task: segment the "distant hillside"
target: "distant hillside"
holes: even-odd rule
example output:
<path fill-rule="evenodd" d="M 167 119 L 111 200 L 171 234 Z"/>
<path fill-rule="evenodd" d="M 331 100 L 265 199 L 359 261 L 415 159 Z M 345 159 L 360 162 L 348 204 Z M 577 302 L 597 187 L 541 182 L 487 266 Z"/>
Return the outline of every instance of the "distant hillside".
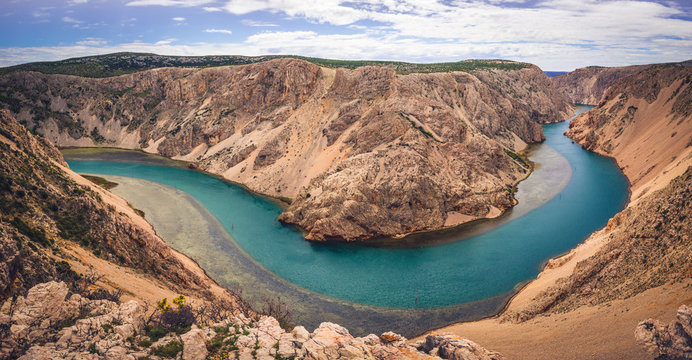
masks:
<path fill-rule="evenodd" d="M 36 62 L 0 68 L 0 75 L 20 71 L 34 71 L 49 74 L 60 74 L 99 78 L 115 76 L 132 73 L 149 69 L 165 67 L 207 67 L 248 64 L 261 62 L 279 58 L 295 58 L 305 60 L 320 66 L 331 68 L 343 68 L 354 69 L 358 67 L 371 65 L 392 68 L 399 74 L 416 73 L 428 73 L 457 71 L 470 72 L 474 70 L 490 69 L 516 70 L 532 66 L 530 64 L 503 60 L 467 60 L 455 62 L 420 64 L 392 61 L 354 60 L 339 60 L 287 55 L 244 56 L 230 55 L 188 56 L 171 56 L 146 53 L 116 53 L 103 55 L 74 58 L 59 61 L 47 62 Z"/>
<path fill-rule="evenodd" d="M 616 67 L 606 67 L 592 66 L 581 68 L 569 73 L 551 78 L 554 85 L 569 97 L 574 104 L 578 104 L 597 105 L 608 88 L 622 79 L 647 67 L 645 64 L 638 66 Z"/>

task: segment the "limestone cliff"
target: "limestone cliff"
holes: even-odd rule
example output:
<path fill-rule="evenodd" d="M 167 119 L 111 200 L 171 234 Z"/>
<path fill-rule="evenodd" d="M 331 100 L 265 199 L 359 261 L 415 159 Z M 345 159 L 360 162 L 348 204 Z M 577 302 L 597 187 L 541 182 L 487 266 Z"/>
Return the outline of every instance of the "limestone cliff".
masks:
<path fill-rule="evenodd" d="M 110 146 L 136 148 L 194 162 L 199 168 L 245 185 L 255 191 L 294 200 L 279 220 L 301 226 L 311 240 L 361 240 L 376 237 L 395 237 L 414 232 L 453 226 L 478 218 L 496 216 L 514 204 L 511 187 L 527 175 L 529 168 L 515 156 L 526 144 L 544 140 L 539 123 L 562 121 L 571 111 L 568 100 L 554 89 L 543 73 L 535 66 L 507 70 L 487 68 L 476 71 L 401 75 L 389 68 L 368 66 L 351 70 L 322 68 L 305 61 L 286 58 L 248 65 L 200 69 L 178 68 L 155 69 L 112 78 L 96 79 L 25 72 L 11 73 L 0 77 L 0 101 L 28 126 L 60 146 Z"/>
<path fill-rule="evenodd" d="M 567 96 L 573 104 L 596 105 L 599 103 L 607 89 L 623 78 L 645 68 L 645 66 L 610 67 L 590 66 L 591 67 L 581 68 L 571 72 L 551 78 L 552 83 Z"/>

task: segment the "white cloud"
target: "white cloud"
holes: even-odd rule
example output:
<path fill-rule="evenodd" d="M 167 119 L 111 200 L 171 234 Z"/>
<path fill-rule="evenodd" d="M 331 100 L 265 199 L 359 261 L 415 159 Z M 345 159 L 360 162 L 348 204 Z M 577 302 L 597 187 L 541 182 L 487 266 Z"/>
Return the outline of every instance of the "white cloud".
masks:
<path fill-rule="evenodd" d="M 176 41 L 178 39 L 173 38 L 169 38 L 157 42 L 152 45 L 157 46 L 168 45 Z"/>
<path fill-rule="evenodd" d="M 173 17 L 172 20 L 174 21 L 181 22 L 187 20 L 183 17 Z"/>
<path fill-rule="evenodd" d="M 65 22 L 75 24 L 80 24 L 84 22 L 79 20 L 66 16 L 62 18 L 62 21 Z"/>
<path fill-rule="evenodd" d="M 363 33 L 348 35 L 322 35 L 312 31 L 280 32 L 257 33 L 245 41 L 236 43 L 217 43 L 173 44 L 177 39 L 166 39 L 153 43 L 135 42 L 123 44 L 96 46 L 65 46 L 0 49 L 0 67 L 31 61 L 52 60 L 125 51 L 134 52 L 149 52 L 171 55 L 207 55 L 240 54 L 251 55 L 274 54 L 295 54 L 328 58 L 398 60 L 417 62 L 455 61 L 472 58 L 503 58 L 534 63 L 547 70 L 568 70 L 588 65 L 618 66 L 622 65 L 680 61 L 689 58 L 689 51 L 679 48 L 678 43 L 673 40 L 656 45 L 657 50 L 652 51 L 623 47 L 602 47 L 590 48 L 569 44 L 521 43 L 477 43 L 458 41 L 432 41 L 416 38 L 402 38 L 383 35 Z"/>
<path fill-rule="evenodd" d="M 205 29 L 204 32 L 209 33 L 215 33 L 232 34 L 232 32 L 231 30 L 219 29 Z"/>
<path fill-rule="evenodd" d="M 208 12 L 219 12 L 224 11 L 220 8 L 216 7 L 203 7 L 203 11 L 204 10 Z"/>
<path fill-rule="evenodd" d="M 50 12 L 47 11 L 50 10 L 54 9 L 54 7 L 40 7 L 32 11 L 32 16 L 36 18 L 42 18 L 50 16 Z"/>
<path fill-rule="evenodd" d="M 216 1 L 214 0 L 135 0 L 127 3 L 126 2 L 126 6 L 167 6 L 186 7 L 190 7 L 203 5 Z"/>
<path fill-rule="evenodd" d="M 80 45 L 89 46 L 101 46 L 107 44 L 106 40 L 102 38 L 91 37 L 84 38 L 84 40 L 80 41 L 79 40 L 76 44 Z"/>
<path fill-rule="evenodd" d="M 69 0 L 68 3 L 68 4 L 72 5 L 81 4 L 87 3 L 89 0 Z"/>
<path fill-rule="evenodd" d="M 240 21 L 242 22 L 241 23 L 247 26 L 256 27 L 276 27 L 279 25 L 272 23 L 256 21 L 248 19 L 244 19 Z"/>

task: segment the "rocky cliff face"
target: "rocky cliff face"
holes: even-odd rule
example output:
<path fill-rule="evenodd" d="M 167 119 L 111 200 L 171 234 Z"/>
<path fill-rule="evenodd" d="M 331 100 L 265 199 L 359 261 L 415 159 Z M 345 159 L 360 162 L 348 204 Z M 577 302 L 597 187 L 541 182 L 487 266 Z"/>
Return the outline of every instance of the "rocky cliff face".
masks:
<path fill-rule="evenodd" d="M 539 123 L 561 121 L 572 112 L 567 99 L 552 88 L 544 74 L 535 66 L 514 70 L 485 69 L 467 73 L 460 72 L 400 75 L 386 67 L 362 67 L 352 70 L 323 68 L 297 59 L 280 59 L 250 65 L 201 69 L 172 68 L 151 70 L 113 78 L 93 79 L 26 72 L 11 73 L 0 78 L 0 100 L 22 121 L 60 146 L 86 146 L 101 145 L 136 148 L 194 162 L 202 169 L 243 184 L 255 191 L 294 200 L 279 220 L 304 227 L 310 240 L 361 240 L 376 237 L 395 237 L 418 231 L 433 230 L 500 213 L 514 204 L 510 188 L 527 175 L 529 168 L 512 157 L 528 143 L 543 140 Z"/>
<path fill-rule="evenodd" d="M 81 285 L 82 276 L 72 269 L 72 265 L 82 262 L 69 250 L 74 247 L 83 249 L 95 259 L 145 272 L 172 289 L 211 298 L 212 281 L 202 274 L 192 271 L 189 266 L 183 263 L 166 244 L 138 222 L 146 223 L 129 209 L 121 208 L 105 201 L 106 193 L 75 182 L 78 176 L 67 169 L 61 155 L 51 143 L 30 133 L 12 117 L 6 109 L 0 112 L 0 300 L 21 294 L 37 283 L 53 280 L 66 281 L 74 292 Z"/>
<path fill-rule="evenodd" d="M 29 290 L 26 296 L 6 301 L 0 309 L 0 326 L 5 330 L 0 335 L 0 356 L 24 359 L 155 359 L 166 358 L 190 360 L 219 359 L 305 359 L 318 360 L 339 359 L 352 360 L 401 359 L 504 360 L 500 354 L 487 350 L 468 340 L 451 336 L 429 335 L 422 341 L 411 343 L 399 335 L 389 332 L 377 336 L 373 334 L 360 338 L 351 336 L 347 329 L 332 323 L 323 323 L 311 333 L 300 325 L 287 333 L 274 318 L 265 316 L 255 321 L 241 315 L 227 318 L 215 323 L 194 325 L 189 330 L 179 333 L 158 334 L 157 339 L 145 334 L 146 311 L 137 301 L 121 303 L 105 300 L 90 300 L 75 294 L 68 297 L 68 288 L 64 283 L 50 282 L 37 285 Z M 14 350 L 26 348 L 21 353 Z"/>
<path fill-rule="evenodd" d="M 598 107 L 572 121 L 567 135 L 571 137 L 586 149 L 608 156 L 614 157 L 632 184 L 633 200 L 638 198 L 655 188 L 660 188 L 660 182 L 647 190 L 642 185 L 649 182 L 663 172 L 673 167 L 678 168 L 676 176 L 685 171 L 685 167 L 678 164 L 689 163 L 689 157 L 692 150 L 692 67 L 678 64 L 667 64 L 648 67 L 623 79 L 608 89 Z"/>
<path fill-rule="evenodd" d="M 573 104 L 597 105 L 600 101 L 608 88 L 616 83 L 621 79 L 645 68 L 647 66 L 608 67 L 590 66 L 592 67 L 581 68 L 566 74 L 551 78 L 552 83 L 569 98 Z"/>
<path fill-rule="evenodd" d="M 570 311 L 585 305 L 598 305 L 612 300 L 628 298 L 664 284 L 689 279 L 692 275 L 691 209 L 692 189 L 692 68 L 678 64 L 667 64 L 648 67 L 623 79 L 608 89 L 599 106 L 571 121 L 568 135 L 588 150 L 614 157 L 631 183 L 632 195 L 628 207 L 610 220 L 606 228 L 594 234 L 586 242 L 594 241 L 603 243 L 593 255 L 578 263 L 570 275 L 557 280 L 556 284 L 540 294 L 524 310 L 507 313 L 504 318 L 514 320 L 525 320 L 541 313 Z M 574 251 L 552 264 L 558 267 L 575 255 Z"/>

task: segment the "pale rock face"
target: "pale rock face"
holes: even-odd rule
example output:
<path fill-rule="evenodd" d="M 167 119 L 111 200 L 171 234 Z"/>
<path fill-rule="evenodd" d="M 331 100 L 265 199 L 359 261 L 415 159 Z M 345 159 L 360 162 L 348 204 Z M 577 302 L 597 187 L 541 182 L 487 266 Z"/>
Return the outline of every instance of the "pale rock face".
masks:
<path fill-rule="evenodd" d="M 241 315 L 227 319 L 210 327 L 199 328 L 193 325 L 190 331 L 181 335 L 170 333 L 148 347 L 138 345 L 142 339 L 144 311 L 135 301 L 119 304 L 104 300 L 87 300 L 76 295 L 68 299 L 48 296 L 47 291 L 54 290 L 59 294 L 65 294 L 63 283 L 45 283 L 31 289 L 26 299 L 22 298 L 3 304 L 3 321 L 0 325 L 16 329 L 8 334 L 1 334 L 0 357 L 17 357 L 24 360 L 55 359 L 94 359 L 133 360 L 148 356 L 156 360 L 154 349 L 176 340 L 183 344 L 183 351 L 175 356 L 187 360 L 205 359 L 210 356 L 226 356 L 230 358 L 270 360 L 279 357 L 286 358 L 322 360 L 336 359 L 371 360 L 422 359 L 488 360 L 502 358 L 499 354 L 486 350 L 467 340 L 450 336 L 429 335 L 423 343 L 412 346 L 403 336 L 390 332 L 378 336 L 371 334 L 365 337 L 353 337 L 347 329 L 336 324 L 325 322 L 311 333 L 299 325 L 290 332 L 283 330 L 275 318 L 264 316 L 254 320 Z M 40 320 L 48 317 L 67 325 L 78 316 L 74 325 L 64 327 L 52 326 L 42 329 Z M 78 314 L 55 310 L 70 308 L 75 303 L 92 310 Z M 231 344 L 234 346 L 213 349 L 212 339 L 221 340 L 221 344 Z M 15 315 L 18 319 L 28 324 L 22 325 L 11 322 Z M 41 330 L 41 338 L 28 336 L 37 330 Z"/>
<path fill-rule="evenodd" d="M 692 358 L 692 307 L 681 305 L 677 312 L 676 320 L 667 325 L 657 320 L 650 319 L 640 322 L 635 331 L 635 336 L 637 343 L 651 353 L 658 357 L 668 359 L 687 359 Z"/>
<path fill-rule="evenodd" d="M 205 332 L 195 327 L 188 332 L 180 336 L 183 344 L 183 360 L 203 360 L 207 358 L 208 353 L 205 342 L 206 339 Z"/>

